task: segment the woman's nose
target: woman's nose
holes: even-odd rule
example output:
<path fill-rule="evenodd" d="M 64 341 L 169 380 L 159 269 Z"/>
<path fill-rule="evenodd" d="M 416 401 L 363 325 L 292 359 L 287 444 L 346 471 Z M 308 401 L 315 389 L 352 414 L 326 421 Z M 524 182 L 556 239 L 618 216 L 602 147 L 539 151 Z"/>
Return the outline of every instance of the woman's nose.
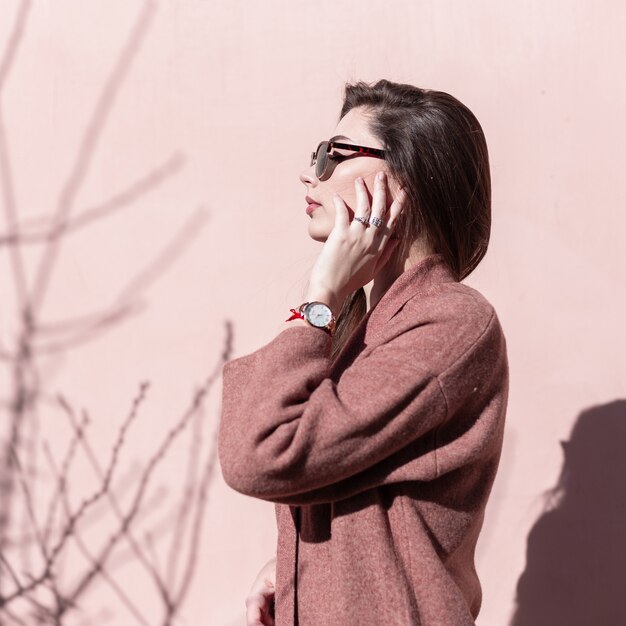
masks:
<path fill-rule="evenodd" d="M 299 178 L 303 184 L 307 185 L 308 184 L 315 186 L 317 183 L 317 179 L 315 175 L 314 176 L 313 166 L 310 166 L 301 172 Z"/>

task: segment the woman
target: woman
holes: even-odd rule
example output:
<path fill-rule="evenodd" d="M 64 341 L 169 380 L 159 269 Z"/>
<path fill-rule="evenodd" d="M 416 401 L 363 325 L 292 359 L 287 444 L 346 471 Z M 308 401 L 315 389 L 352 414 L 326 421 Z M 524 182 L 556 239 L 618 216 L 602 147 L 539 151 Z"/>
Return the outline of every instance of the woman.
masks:
<path fill-rule="evenodd" d="M 279 535 L 276 556 L 262 569 L 247 599 L 247 623 L 309 626 L 383 625 L 460 626 L 473 624 L 481 605 L 481 588 L 474 566 L 474 550 L 500 457 L 508 392 L 508 364 L 505 339 L 494 308 L 479 292 L 461 283 L 486 254 L 490 231 L 490 179 L 487 148 L 480 124 L 466 106 L 446 93 L 381 80 L 373 85 L 361 82 L 348 86 L 333 140 L 321 143 L 301 177 L 308 193 L 309 236 L 324 243 L 312 272 L 303 302 L 314 304 L 294 307 L 285 327 L 272 341 L 251 354 L 225 363 L 218 447 L 224 480 L 240 493 L 274 502 Z"/>

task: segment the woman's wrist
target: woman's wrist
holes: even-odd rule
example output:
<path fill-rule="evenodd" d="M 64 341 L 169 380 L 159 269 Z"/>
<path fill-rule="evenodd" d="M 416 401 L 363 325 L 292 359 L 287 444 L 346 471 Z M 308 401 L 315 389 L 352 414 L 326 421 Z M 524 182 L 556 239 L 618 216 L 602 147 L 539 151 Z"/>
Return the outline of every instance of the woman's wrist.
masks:
<path fill-rule="evenodd" d="M 304 302 L 321 302 L 329 306 L 336 321 L 336 319 L 344 301 L 331 292 L 327 290 L 310 288 L 307 292 L 305 297 Z M 312 326 L 295 312 L 301 306 L 299 305 L 291 309 L 293 315 L 286 320 L 289 326 L 297 325 L 310 327 Z M 287 327 L 282 324 L 279 333 Z M 324 329 L 319 329 L 325 332 L 328 332 Z"/>
<path fill-rule="evenodd" d="M 337 318 L 340 310 L 343 304 L 344 299 L 334 293 L 327 290 L 317 289 L 310 289 L 307 293 L 305 299 L 306 302 L 315 302 L 313 301 L 321 302 L 329 306 L 335 318 Z"/>

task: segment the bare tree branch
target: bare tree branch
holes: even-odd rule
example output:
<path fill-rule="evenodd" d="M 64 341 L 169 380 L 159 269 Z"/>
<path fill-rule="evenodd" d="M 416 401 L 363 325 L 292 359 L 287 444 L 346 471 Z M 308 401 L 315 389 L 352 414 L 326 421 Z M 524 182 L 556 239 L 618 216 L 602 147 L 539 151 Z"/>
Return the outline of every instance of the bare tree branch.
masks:
<path fill-rule="evenodd" d="M 0 435 L 0 624 L 65 626 L 68 616 L 84 618 L 83 625 L 104 623 L 115 615 L 108 607 L 100 612 L 86 600 L 97 582 L 104 583 L 132 619 L 143 626 L 150 623 L 139 600 L 132 598 L 111 572 L 123 566 L 137 568 L 160 600 L 160 623 L 171 625 L 184 604 L 196 568 L 201 532 L 216 455 L 216 434 L 208 441 L 203 436 L 206 420 L 204 403 L 232 350 L 232 326 L 226 321 L 226 341 L 212 373 L 194 393 L 189 404 L 157 442 L 149 458 L 126 472 L 129 430 L 138 419 L 149 385 L 143 381 L 127 415 L 122 419 L 105 463 L 99 464 L 88 412 L 83 408 L 80 419 L 63 394 L 51 394 L 47 384 L 51 364 L 58 364 L 72 348 L 101 337 L 123 320 L 144 310 L 143 292 L 177 259 L 199 232 L 207 211 L 200 205 L 168 243 L 120 289 L 110 305 L 86 315 L 69 315 L 65 319 L 46 321 L 42 314 L 46 296 L 57 281 L 57 263 L 67 236 L 131 206 L 180 170 L 185 158 L 180 151 L 106 199 L 78 212 L 76 198 L 92 165 L 102 133 L 120 89 L 137 54 L 158 4 L 146 0 L 98 97 L 74 159 L 51 214 L 20 220 L 13 185 L 13 175 L 2 105 L 4 87 L 15 62 L 27 24 L 32 2 L 24 0 L 18 9 L 0 64 L 0 191 L 6 223 L 0 241 L 9 254 L 12 285 L 15 292 L 16 331 L 0 350 L 0 365 L 10 367 L 11 397 L 0 399 L 0 410 L 6 414 L 6 436 Z M 168 502 L 156 476 L 167 455 L 188 430 L 189 438 L 184 484 Z M 70 424 L 69 438 L 56 455 L 40 431 L 40 424 L 50 422 L 60 408 Z M 84 454 L 95 476 L 85 496 L 76 497 L 76 472 Z M 44 250 L 35 264 L 34 280 L 29 286 L 25 267 L 32 265 L 26 251 L 38 246 Z M 48 462 L 38 466 L 40 445 Z M 164 543 L 165 558 L 160 562 L 158 542 Z M 90 539 L 95 530 L 100 539 Z"/>

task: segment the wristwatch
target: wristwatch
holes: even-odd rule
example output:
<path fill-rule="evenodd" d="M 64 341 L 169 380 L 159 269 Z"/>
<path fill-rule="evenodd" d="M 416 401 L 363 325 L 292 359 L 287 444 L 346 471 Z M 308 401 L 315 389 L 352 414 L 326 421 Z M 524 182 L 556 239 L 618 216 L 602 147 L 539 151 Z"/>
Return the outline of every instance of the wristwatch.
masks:
<path fill-rule="evenodd" d="M 331 309 L 327 304 L 316 301 L 311 302 L 306 302 L 299 306 L 299 311 L 307 323 L 315 327 L 320 328 L 326 331 L 332 336 L 335 330 L 336 325 L 336 321 Z"/>

